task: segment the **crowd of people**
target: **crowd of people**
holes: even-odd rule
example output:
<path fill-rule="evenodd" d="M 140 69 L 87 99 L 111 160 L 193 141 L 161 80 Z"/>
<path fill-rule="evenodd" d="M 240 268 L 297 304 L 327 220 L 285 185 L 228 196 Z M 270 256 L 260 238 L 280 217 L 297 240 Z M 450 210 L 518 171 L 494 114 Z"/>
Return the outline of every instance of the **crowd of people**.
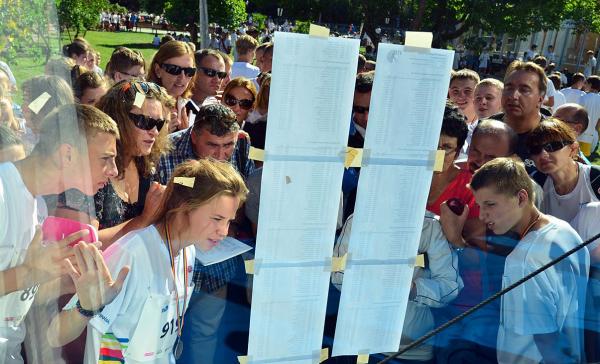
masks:
<path fill-rule="evenodd" d="M 250 147 L 265 148 L 274 42 L 260 43 L 249 34 L 238 34 L 233 45 L 221 40 L 211 48 L 195 50 L 195 44 L 165 36 L 151 60 L 146 60 L 138 50 L 116 47 L 103 71 L 98 54 L 83 37 L 64 47 L 64 57 L 49 62 L 43 75 L 28 79 L 19 91 L 9 65 L 0 62 L 0 262 L 0 363 L 40 362 L 107 363 L 226 363 L 217 353 L 228 304 L 233 301 L 249 306 L 251 290 L 240 255 L 205 267 L 195 256 L 214 247 L 227 235 L 254 245 L 259 221 L 262 164 L 249 158 Z M 419 252 L 427 256 L 425 267 L 416 267 L 411 285 L 400 349 L 438 325 L 462 313 L 495 292 L 514 283 L 600 231 L 600 170 L 586 159 L 598 144 L 597 130 L 600 117 L 600 77 L 577 74 L 564 81 L 560 74 L 547 74 L 548 60 L 540 55 L 529 61 L 513 61 L 502 79 L 480 79 L 478 72 L 466 69 L 452 71 L 438 145 L 444 153 L 443 169 L 433 174 L 426 205 L 423 221 Z M 596 243 L 568 257 L 427 342 L 395 360 L 399 363 L 579 363 L 600 361 L 599 280 L 600 249 Z M 376 63 L 360 55 L 358 62 L 348 140 L 349 147 L 362 148 L 366 136 Z M 360 170 L 354 167 L 344 170 L 339 230 L 333 254 L 341 257 L 348 249 Z M 46 227 L 75 220 L 77 228 L 67 235 L 48 238 Z M 330 301 L 343 289 L 343 272 L 332 273 Z M 329 310 L 324 337 L 332 337 L 336 311 Z M 356 357 L 329 358 L 330 363 L 356 362 Z M 21 106 L 12 96 L 22 91 Z M 372 363 L 382 358 L 371 354 Z"/>

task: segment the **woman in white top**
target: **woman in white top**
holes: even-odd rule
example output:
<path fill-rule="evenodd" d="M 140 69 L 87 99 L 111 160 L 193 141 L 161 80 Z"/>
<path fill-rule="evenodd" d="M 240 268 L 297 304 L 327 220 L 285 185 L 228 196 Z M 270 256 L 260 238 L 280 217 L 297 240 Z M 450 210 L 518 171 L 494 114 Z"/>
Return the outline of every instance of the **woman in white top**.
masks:
<path fill-rule="evenodd" d="M 195 248 L 205 251 L 215 246 L 226 236 L 230 222 L 248 192 L 242 179 L 229 163 L 205 160 L 183 162 L 176 170 L 166 189 L 162 207 L 156 213 L 154 223 L 146 228 L 130 232 L 108 248 L 104 253 L 104 259 L 113 276 L 129 267 L 130 271 L 118 295 L 102 295 L 111 283 L 95 281 L 72 275 L 78 294 L 51 323 L 48 338 L 53 347 L 64 345 L 78 336 L 87 326 L 87 338 L 84 363 L 93 363 L 113 360 L 130 363 L 173 363 L 182 350 L 180 337 L 184 323 L 184 314 L 194 286 L 190 282 L 195 257 Z M 82 259 L 77 261 L 79 268 L 90 264 Z"/>
<path fill-rule="evenodd" d="M 549 118 L 542 121 L 531 133 L 528 138 L 528 146 L 533 160 L 538 170 L 548 175 L 543 187 L 544 194 L 541 209 L 543 213 L 550 214 L 569 223 L 578 213 L 581 205 L 598 200 L 591 186 L 590 177 L 590 166 L 576 162 L 579 150 L 575 132 L 566 124 L 555 118 Z"/>

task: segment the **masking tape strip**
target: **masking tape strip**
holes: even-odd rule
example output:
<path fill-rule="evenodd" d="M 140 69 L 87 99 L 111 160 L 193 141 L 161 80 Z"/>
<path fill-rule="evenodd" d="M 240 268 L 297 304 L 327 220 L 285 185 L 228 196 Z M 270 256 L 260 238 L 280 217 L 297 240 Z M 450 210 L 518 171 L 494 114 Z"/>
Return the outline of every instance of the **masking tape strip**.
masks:
<path fill-rule="evenodd" d="M 430 32 L 425 32 L 405 31 L 405 46 L 409 46 L 423 48 L 431 48 L 433 38 L 433 34 Z"/>
<path fill-rule="evenodd" d="M 305 355 L 299 355 L 287 357 L 280 358 L 260 359 L 254 359 L 250 356 L 239 356 L 237 357 L 240 364 L 272 364 L 286 362 L 291 362 L 305 360 L 311 360 L 312 358 L 313 363 L 317 364 L 329 358 L 329 352 L 327 348 L 317 350 L 311 354 Z"/>
<path fill-rule="evenodd" d="M 357 357 L 357 364 L 368 364 L 369 360 L 369 354 L 359 354 Z"/>
<path fill-rule="evenodd" d="M 320 350 L 319 363 L 321 363 L 329 358 L 329 348 L 324 348 Z"/>
<path fill-rule="evenodd" d="M 435 153 L 433 171 L 436 172 L 441 172 L 443 169 L 443 165 L 445 157 L 445 151 L 443 150 L 436 150 Z"/>
<path fill-rule="evenodd" d="M 142 108 L 144 102 L 146 97 L 145 94 L 144 94 L 140 92 L 136 92 L 135 99 L 133 105 L 139 108 Z"/>
<path fill-rule="evenodd" d="M 254 274 L 254 260 L 246 260 L 244 261 L 245 271 L 246 273 L 252 275 Z"/>
<path fill-rule="evenodd" d="M 358 148 L 347 147 L 345 155 L 345 161 L 344 165 L 346 169 L 352 167 L 361 167 L 363 155 L 363 150 L 364 149 Z"/>
<path fill-rule="evenodd" d="M 417 267 L 426 268 L 425 254 L 418 254 L 415 259 L 414 266 Z"/>
<path fill-rule="evenodd" d="M 38 114 L 40 111 L 45 105 L 51 97 L 51 96 L 48 92 L 44 92 L 41 94 L 34 100 L 28 105 L 29 111 L 30 109 L 33 113 Z"/>
<path fill-rule="evenodd" d="M 254 147 L 250 147 L 249 154 L 249 159 L 255 160 L 258 161 L 264 161 L 265 156 L 265 152 L 263 149 L 259 149 Z"/>
<path fill-rule="evenodd" d="M 331 264 L 331 272 L 340 272 L 345 270 L 348 257 L 348 253 L 347 253 L 340 257 L 332 257 Z"/>
<path fill-rule="evenodd" d="M 328 38 L 330 33 L 329 29 L 325 27 L 317 25 L 311 23 L 309 26 L 309 36 L 316 37 Z"/>
<path fill-rule="evenodd" d="M 195 177 L 174 177 L 173 183 L 181 185 L 191 188 L 193 188 L 195 183 Z"/>

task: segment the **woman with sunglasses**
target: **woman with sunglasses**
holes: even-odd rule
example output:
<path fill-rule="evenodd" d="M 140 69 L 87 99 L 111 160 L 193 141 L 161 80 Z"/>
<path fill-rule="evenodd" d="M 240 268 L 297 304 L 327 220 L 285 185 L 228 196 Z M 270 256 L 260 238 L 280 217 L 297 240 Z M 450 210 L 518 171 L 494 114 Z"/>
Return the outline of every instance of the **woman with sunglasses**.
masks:
<path fill-rule="evenodd" d="M 241 130 L 250 112 L 253 110 L 257 93 L 254 83 L 249 79 L 242 77 L 237 77 L 230 81 L 225 87 L 221 101 L 222 104 L 227 106 L 235 112 L 237 121 L 240 126 Z"/>
<path fill-rule="evenodd" d="M 167 123 L 165 119 L 169 109 L 174 106 L 174 101 L 164 89 L 155 84 L 137 80 L 117 82 L 98 103 L 97 107 L 114 119 L 119 127 L 120 139 L 117 143 L 117 154 L 116 163 L 120 175 L 112 179 L 94 196 L 99 227 L 99 236 L 105 246 L 129 231 L 147 226 L 153 213 L 155 212 L 163 190 L 160 185 L 151 181 L 161 154 L 168 150 Z"/>
<path fill-rule="evenodd" d="M 577 162 L 578 152 L 578 145 L 575 132 L 566 124 L 555 118 L 549 118 L 541 121 L 528 137 L 528 147 L 532 158 L 538 170 L 548 176 L 543 186 L 543 199 L 541 207 L 541 211 L 571 223 L 583 204 L 598 200 L 591 186 L 590 175 L 591 166 Z"/>
<path fill-rule="evenodd" d="M 189 99 L 197 70 L 194 57 L 194 52 L 187 43 L 173 40 L 163 44 L 155 55 L 149 68 L 148 81 L 153 82 L 165 88 L 168 94 L 177 101 L 176 108 L 176 114 L 172 114 L 169 125 L 170 132 L 184 129 L 189 126 L 186 113 L 184 108 Z"/>
<path fill-rule="evenodd" d="M 76 250 L 76 258 L 79 272 L 70 269 L 77 293 L 58 316 L 53 319 L 48 335 L 51 345 L 58 347 L 71 341 L 87 328 L 85 356 L 81 363 L 144 363 L 163 364 L 174 363 L 184 349 L 181 339 L 181 334 L 187 323 L 185 315 L 194 287 L 191 277 L 197 250 L 206 251 L 218 245 L 225 236 L 239 206 L 244 201 L 248 191 L 241 177 L 229 163 L 204 159 L 187 161 L 176 168 L 166 188 L 164 202 L 158 206 L 149 226 L 126 235 L 107 249 L 103 254 L 108 268 L 103 267 L 102 258 L 96 253 L 96 261 L 82 257 Z M 111 278 L 117 277 L 117 290 Z M 105 274 L 96 274 L 97 269 Z"/>

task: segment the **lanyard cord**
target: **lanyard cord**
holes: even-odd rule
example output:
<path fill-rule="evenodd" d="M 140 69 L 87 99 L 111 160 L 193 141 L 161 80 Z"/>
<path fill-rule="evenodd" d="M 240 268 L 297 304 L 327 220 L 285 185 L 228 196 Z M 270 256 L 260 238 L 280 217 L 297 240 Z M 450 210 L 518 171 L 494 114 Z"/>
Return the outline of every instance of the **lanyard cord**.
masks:
<path fill-rule="evenodd" d="M 600 233 L 593 236 L 589 239 L 546 264 L 507 287 L 497 292 L 493 295 L 486 299 L 459 315 L 427 333 L 398 351 L 377 363 L 380 364 L 387 363 L 406 352 L 414 348 L 419 346 L 426 341 L 437 334 L 468 316 L 508 292 L 519 286 L 530 279 L 561 261 L 600 238 Z"/>
<path fill-rule="evenodd" d="M 183 249 L 184 283 L 184 294 L 183 311 L 180 316 L 179 303 L 179 294 L 177 284 L 177 277 L 175 268 L 174 255 L 171 242 L 169 228 L 167 223 L 165 221 L 165 232 L 170 262 L 172 270 L 176 298 L 177 326 L 177 330 L 178 338 L 181 339 L 182 330 L 184 322 L 184 315 L 186 308 L 188 291 L 187 293 L 188 284 L 187 258 L 186 249 Z"/>

